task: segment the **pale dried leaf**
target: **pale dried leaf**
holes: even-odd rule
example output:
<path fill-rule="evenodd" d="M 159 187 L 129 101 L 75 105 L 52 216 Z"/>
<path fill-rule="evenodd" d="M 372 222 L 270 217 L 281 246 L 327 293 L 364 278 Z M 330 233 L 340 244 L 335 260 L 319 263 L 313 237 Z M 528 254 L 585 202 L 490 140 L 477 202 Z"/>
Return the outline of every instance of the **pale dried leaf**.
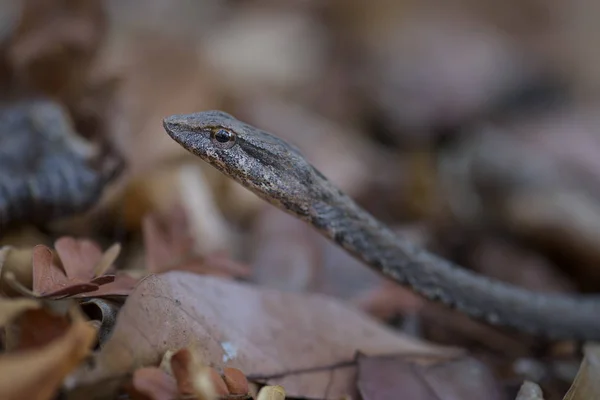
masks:
<path fill-rule="evenodd" d="M 23 249 L 6 246 L 0 250 L 0 288 L 2 292 L 8 295 L 15 295 L 17 294 L 13 288 L 6 281 L 7 274 L 12 273 L 13 278 L 26 288 L 32 288 L 32 260 L 33 248 L 23 248 Z"/>
<path fill-rule="evenodd" d="M 466 357 L 451 360 L 408 356 L 403 355 L 370 357 L 361 355 L 358 360 L 359 377 L 358 386 L 363 400 L 411 399 L 432 400 L 451 400 L 474 399 L 505 400 L 499 383 L 494 377 L 493 373 L 482 363 L 472 358 Z"/>
<path fill-rule="evenodd" d="M 118 257 L 121 251 L 121 246 L 119 243 L 115 243 L 103 253 L 100 260 L 96 264 L 93 271 L 93 276 L 98 277 L 105 274 L 108 270 L 111 267 Z"/>
<path fill-rule="evenodd" d="M 81 376 L 81 380 L 98 379 L 106 375 L 130 370 L 135 366 L 158 362 L 167 350 L 198 344 L 201 359 L 210 365 L 237 367 L 250 377 L 255 376 L 269 377 L 290 374 L 294 371 L 323 368 L 322 375 L 329 376 L 328 368 L 343 362 L 352 362 L 357 351 L 367 354 L 405 353 L 437 355 L 457 354 L 457 350 L 430 344 L 397 334 L 357 311 L 332 299 L 320 296 L 287 293 L 271 290 L 262 291 L 253 286 L 205 276 L 173 271 L 165 274 L 150 276 L 141 281 L 122 308 L 113 334 L 97 358 L 97 368 Z M 286 389 L 290 395 L 321 394 L 327 392 L 326 387 L 288 381 Z M 332 399 L 345 393 L 329 393 Z M 354 385 L 351 380 L 346 386 Z"/>
<path fill-rule="evenodd" d="M 284 387 L 276 385 L 274 386 L 266 386 L 261 389 L 258 394 L 257 400 L 285 400 L 286 394 Z"/>
<path fill-rule="evenodd" d="M 188 218 L 188 222 L 194 239 L 194 248 L 198 253 L 203 255 L 216 251 L 222 251 L 229 248 L 233 238 L 228 228 L 228 225 L 218 207 L 213 196 L 213 192 L 202 170 L 195 165 L 190 164 L 181 167 L 178 177 L 181 203 Z"/>
<path fill-rule="evenodd" d="M 542 390 L 539 385 L 533 382 L 529 381 L 525 381 L 522 385 L 517 395 L 515 400 L 544 400 Z"/>
<path fill-rule="evenodd" d="M 598 378 L 600 375 L 600 346 L 596 343 L 589 343 L 584 346 L 584 357 L 581 363 L 580 368 L 575 379 L 566 395 L 564 396 L 563 400 L 584 400 L 600 398 L 600 381 Z"/>

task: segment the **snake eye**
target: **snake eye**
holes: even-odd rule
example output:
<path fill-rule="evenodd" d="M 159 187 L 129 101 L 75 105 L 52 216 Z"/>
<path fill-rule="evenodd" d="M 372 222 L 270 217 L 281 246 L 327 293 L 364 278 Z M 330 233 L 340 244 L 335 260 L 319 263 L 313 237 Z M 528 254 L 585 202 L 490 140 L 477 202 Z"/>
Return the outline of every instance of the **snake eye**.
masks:
<path fill-rule="evenodd" d="M 235 144 L 236 138 L 235 133 L 225 129 L 218 129 L 212 132 L 212 141 L 215 146 L 226 149 L 231 148 Z"/>

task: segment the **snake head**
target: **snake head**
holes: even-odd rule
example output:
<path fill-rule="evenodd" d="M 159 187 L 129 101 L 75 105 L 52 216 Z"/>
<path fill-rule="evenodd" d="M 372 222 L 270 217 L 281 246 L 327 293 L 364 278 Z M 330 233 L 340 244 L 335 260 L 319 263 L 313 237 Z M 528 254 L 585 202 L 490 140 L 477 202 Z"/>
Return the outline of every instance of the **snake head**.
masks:
<path fill-rule="evenodd" d="M 183 147 L 267 201 L 302 218 L 308 217 L 315 180 L 323 179 L 322 175 L 311 166 L 294 146 L 270 134 L 243 122 L 226 113 L 219 111 L 206 111 L 190 114 L 173 115 L 163 119 L 163 125 L 167 133 Z"/>

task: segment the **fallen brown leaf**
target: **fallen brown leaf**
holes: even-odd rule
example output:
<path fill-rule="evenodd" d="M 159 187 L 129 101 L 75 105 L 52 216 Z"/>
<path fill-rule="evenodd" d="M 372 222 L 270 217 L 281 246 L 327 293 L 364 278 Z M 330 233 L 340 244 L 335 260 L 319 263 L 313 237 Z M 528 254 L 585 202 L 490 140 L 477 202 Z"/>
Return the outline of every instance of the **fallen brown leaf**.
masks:
<path fill-rule="evenodd" d="M 234 367 L 243 371 L 249 378 L 258 377 L 271 382 L 270 378 L 293 376 L 295 371 L 314 372 L 310 381 L 300 374 L 296 379 L 287 379 L 285 386 L 290 396 L 321 397 L 325 392 L 329 398 L 341 397 L 353 388 L 352 374 L 342 375 L 336 391 L 328 390 L 331 380 L 331 368 L 337 365 L 352 362 L 357 351 L 372 355 L 392 353 L 410 353 L 446 356 L 457 354 L 458 350 L 434 345 L 397 334 L 357 311 L 333 299 L 315 295 L 305 295 L 268 290 L 217 278 L 173 271 L 163 274 L 150 276 L 140 282 L 121 310 L 113 334 L 97 357 L 95 370 L 81 371 L 78 377 L 81 384 L 96 381 L 109 374 L 123 373 L 141 365 L 157 364 L 166 350 L 198 344 L 201 360 L 217 367 Z"/>
<path fill-rule="evenodd" d="M 119 254 L 119 246 L 115 245 L 103 253 L 100 248 L 95 242 L 85 239 L 78 240 L 71 237 L 62 237 L 55 242 L 56 253 L 44 245 L 39 245 L 34 248 L 33 255 L 33 292 L 40 297 L 49 298 L 79 297 L 119 295 L 126 295 L 132 290 L 135 283 L 133 278 L 125 274 L 113 275 L 103 275 Z M 109 284 L 112 286 L 103 287 Z"/>
<path fill-rule="evenodd" d="M 196 395 L 197 398 L 206 400 L 217 397 L 236 396 L 235 400 L 245 400 L 244 396 L 248 396 L 249 390 L 248 382 L 245 376 L 240 370 L 233 368 L 225 368 L 221 375 L 213 368 L 202 363 L 198 353 L 194 348 L 183 348 L 173 353 L 170 357 L 170 370 L 176 381 L 179 395 L 186 396 Z"/>
<path fill-rule="evenodd" d="M 36 349 L 47 345 L 52 341 L 56 340 L 65 334 L 71 324 L 67 316 L 52 313 L 46 309 L 38 309 L 36 310 L 28 310 L 16 320 L 14 329 L 18 329 L 18 340 L 14 349 L 15 350 Z"/>
<path fill-rule="evenodd" d="M 89 68 L 105 34 L 107 23 L 103 2 L 98 0 L 87 0 L 76 2 L 67 2 L 59 0 L 25 0 L 19 23 L 12 37 L 7 54 L 8 62 L 19 83 L 29 89 L 33 88 L 37 91 L 64 100 L 70 100 L 84 88 Z"/>
<path fill-rule="evenodd" d="M 229 391 L 232 395 L 248 395 L 250 391 L 248 381 L 244 373 L 236 368 L 232 368 L 228 367 L 223 369 L 223 379 Z"/>
<path fill-rule="evenodd" d="M 43 245 L 38 245 L 34 247 L 33 260 L 33 291 L 41 297 L 56 298 L 66 297 L 78 293 L 95 290 L 98 286 L 89 282 L 90 279 L 85 272 L 83 274 L 79 273 L 79 265 L 75 264 L 76 268 L 72 270 L 68 268 L 72 263 L 68 262 L 61 267 L 57 258 L 51 249 Z"/>
<path fill-rule="evenodd" d="M 33 299 L 29 299 L 21 298 L 14 299 L 2 298 L 0 296 L 0 327 L 4 327 L 8 323 L 18 316 L 29 310 L 37 309 L 41 307 L 41 303 Z"/>
<path fill-rule="evenodd" d="M 0 288 L 3 293 L 9 296 L 20 295 L 6 281 L 7 274 L 12 274 L 17 281 L 23 286 L 29 288 L 32 286 L 32 260 L 33 248 L 17 248 L 10 246 L 6 246 L 0 249 Z"/>
<path fill-rule="evenodd" d="M 258 393 L 257 400 L 285 400 L 286 394 L 284 387 L 277 385 L 273 386 L 266 386 L 262 388 Z"/>
<path fill-rule="evenodd" d="M 210 253 L 203 256 L 197 254 L 194 250 L 194 240 L 191 234 L 188 218 L 183 207 L 175 205 L 168 214 L 162 215 L 155 213 L 150 214 L 145 217 L 142 225 L 146 255 L 146 265 L 149 272 L 156 273 L 162 273 L 172 270 L 187 271 L 196 273 L 226 277 L 248 277 L 251 273 L 247 266 L 234 261 L 226 254 L 220 251 Z"/>
<path fill-rule="evenodd" d="M 128 296 L 133 290 L 138 281 L 138 279 L 124 272 L 117 272 L 114 276 L 114 281 L 102 284 L 95 290 L 69 296 L 73 298 L 103 297 L 124 296 Z"/>
<path fill-rule="evenodd" d="M 191 369 L 193 361 L 193 356 L 189 349 L 185 348 L 179 350 L 172 355 L 170 364 L 174 376 L 177 382 L 178 392 L 185 395 L 193 394 L 194 392 L 191 374 Z"/>
<path fill-rule="evenodd" d="M 358 369 L 359 373 L 358 386 L 363 400 L 411 399 L 430 400 L 495 399 L 505 399 L 500 386 L 489 369 L 483 364 L 472 358 L 461 358 L 448 361 L 441 359 L 408 357 L 404 355 L 373 357 L 361 355 L 358 358 Z"/>
<path fill-rule="evenodd" d="M 84 321 L 76 321 L 65 334 L 42 348 L 6 354 L 0 357 L 0 398 L 7 400 L 49 400 L 53 398 L 66 375 L 72 371 L 89 353 L 90 349 L 96 338 L 96 330 Z"/>
<path fill-rule="evenodd" d="M 132 386 L 128 391 L 133 400 L 171 400 L 176 399 L 178 395 L 177 388 L 177 384 L 174 378 L 159 368 L 153 367 L 147 367 L 136 370 L 133 375 Z"/>
<path fill-rule="evenodd" d="M 580 368 L 574 381 L 563 399 L 564 400 L 583 400 L 600 398 L 600 382 L 597 377 L 600 376 L 600 345 L 593 343 L 589 343 L 584 346 L 584 357 L 581 363 Z"/>
<path fill-rule="evenodd" d="M 542 389 L 535 383 L 529 381 L 525 381 L 520 388 L 515 400 L 544 400 Z"/>

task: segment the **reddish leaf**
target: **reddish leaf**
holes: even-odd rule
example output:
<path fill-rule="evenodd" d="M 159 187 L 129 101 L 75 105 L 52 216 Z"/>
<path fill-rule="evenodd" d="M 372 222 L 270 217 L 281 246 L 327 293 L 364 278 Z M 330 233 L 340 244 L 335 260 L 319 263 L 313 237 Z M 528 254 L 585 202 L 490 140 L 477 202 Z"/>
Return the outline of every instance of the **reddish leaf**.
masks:
<path fill-rule="evenodd" d="M 56 253 L 44 245 L 39 245 L 34 248 L 33 255 L 33 291 L 41 297 L 48 298 L 81 297 L 119 295 L 128 295 L 135 284 L 134 279 L 127 275 L 120 275 L 116 277 L 112 275 L 95 276 L 95 271 L 98 264 L 106 261 L 99 246 L 91 240 L 83 239 L 79 240 L 69 237 L 62 237 L 55 242 Z"/>
<path fill-rule="evenodd" d="M 59 264 L 57 259 L 51 249 L 43 245 L 38 245 L 34 247 L 32 262 L 33 264 L 33 290 L 42 297 L 54 297 L 56 298 L 68 296 L 69 294 L 93 290 L 97 289 L 97 285 L 92 284 L 69 279 L 65 272 Z"/>
<path fill-rule="evenodd" d="M 116 275 L 106 276 L 112 278 L 108 283 L 101 284 L 96 290 L 70 296 L 75 298 L 88 297 L 99 297 L 122 296 L 128 296 L 133 290 L 138 281 L 139 280 L 125 273 L 117 273 Z M 95 280 L 96 283 L 98 280 Z"/>
<path fill-rule="evenodd" d="M 178 397 L 176 380 L 161 369 L 154 367 L 147 367 L 136 370 L 134 374 L 132 384 L 133 388 L 129 390 L 131 397 L 137 400 L 172 400 Z"/>
<path fill-rule="evenodd" d="M 193 361 L 192 355 L 189 349 L 183 348 L 174 353 L 171 359 L 171 367 L 177 383 L 179 394 L 188 395 L 194 393 L 193 382 L 192 384 L 191 378 L 192 378 L 190 369 Z"/>
<path fill-rule="evenodd" d="M 143 223 L 143 231 L 147 269 L 153 273 L 162 273 L 173 270 L 187 271 L 204 275 L 212 275 L 224 277 L 246 277 L 250 275 L 250 271 L 247 266 L 236 262 L 223 252 L 217 252 L 203 256 L 194 253 L 194 240 L 190 233 L 187 217 L 182 207 L 176 205 L 168 215 L 161 216 L 157 214 L 150 214 L 145 217 Z"/>
<path fill-rule="evenodd" d="M 96 330 L 85 321 L 75 321 L 64 334 L 40 348 L 33 350 L 13 352 L 0 356 L 0 398 L 4 400 L 48 400 L 56 398 L 58 389 L 68 374 L 72 371 L 89 355 L 91 347 L 96 339 Z"/>
<path fill-rule="evenodd" d="M 99 246 L 89 240 L 83 239 L 77 240 L 71 237 L 62 237 L 55 241 L 54 246 L 62 263 L 63 268 L 67 277 L 72 280 L 79 280 L 87 282 L 93 279 L 93 268 L 102 256 L 102 252 Z"/>
<path fill-rule="evenodd" d="M 20 350 L 36 348 L 44 346 L 63 335 L 70 328 L 70 323 L 66 315 L 59 315 L 53 314 L 45 309 L 27 310 L 15 323 L 19 330 L 17 342 L 15 349 Z"/>

